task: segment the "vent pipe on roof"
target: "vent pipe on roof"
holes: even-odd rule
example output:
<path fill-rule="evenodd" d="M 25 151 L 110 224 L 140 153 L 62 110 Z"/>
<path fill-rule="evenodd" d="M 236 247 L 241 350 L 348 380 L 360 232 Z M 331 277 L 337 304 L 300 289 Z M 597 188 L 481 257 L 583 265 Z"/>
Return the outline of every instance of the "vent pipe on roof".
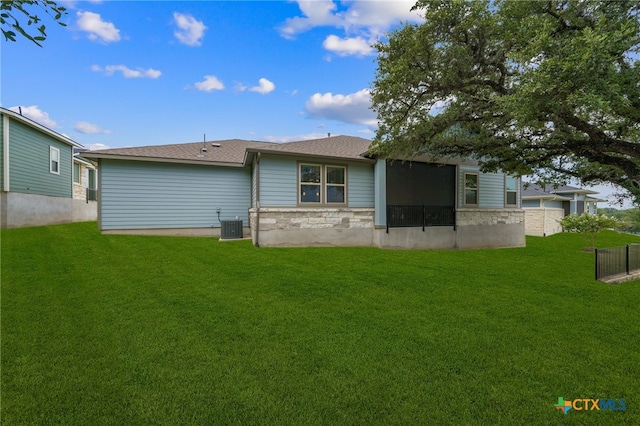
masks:
<path fill-rule="evenodd" d="M 205 145 L 206 145 L 206 134 L 203 134 L 203 147 L 202 145 L 201 151 L 202 153 L 207 152 L 207 149 Z"/>
<path fill-rule="evenodd" d="M 331 137 L 331 133 L 327 133 L 327 137 L 330 138 Z"/>

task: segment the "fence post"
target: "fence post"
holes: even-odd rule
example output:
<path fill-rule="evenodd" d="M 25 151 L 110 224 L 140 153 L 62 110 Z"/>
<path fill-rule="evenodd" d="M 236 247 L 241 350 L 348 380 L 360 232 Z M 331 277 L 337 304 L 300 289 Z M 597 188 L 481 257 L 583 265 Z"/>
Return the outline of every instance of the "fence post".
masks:
<path fill-rule="evenodd" d="M 598 280 L 599 278 L 598 261 L 598 249 L 596 248 L 594 249 L 595 255 L 595 279 Z"/>
<path fill-rule="evenodd" d="M 630 273 L 630 247 L 627 243 L 626 248 L 626 274 L 629 275 Z"/>

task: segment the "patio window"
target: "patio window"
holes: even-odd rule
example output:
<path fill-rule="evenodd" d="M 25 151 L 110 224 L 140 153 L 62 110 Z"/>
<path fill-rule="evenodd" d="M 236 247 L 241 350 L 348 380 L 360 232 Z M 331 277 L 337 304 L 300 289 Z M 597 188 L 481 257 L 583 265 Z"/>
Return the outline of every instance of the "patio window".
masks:
<path fill-rule="evenodd" d="M 304 204 L 344 204 L 346 200 L 346 166 L 314 164 L 299 164 L 299 203 Z"/>
<path fill-rule="evenodd" d="M 478 205 L 478 173 L 464 173 L 464 204 L 472 206 Z"/>
<path fill-rule="evenodd" d="M 74 163 L 73 166 L 73 182 L 79 184 L 80 182 L 80 166 L 78 163 Z"/>
<path fill-rule="evenodd" d="M 517 207 L 517 178 L 515 177 L 507 176 L 505 182 L 505 202 L 506 206 Z"/>
<path fill-rule="evenodd" d="M 56 174 L 60 174 L 60 153 L 59 149 L 54 147 L 50 147 L 50 173 Z"/>

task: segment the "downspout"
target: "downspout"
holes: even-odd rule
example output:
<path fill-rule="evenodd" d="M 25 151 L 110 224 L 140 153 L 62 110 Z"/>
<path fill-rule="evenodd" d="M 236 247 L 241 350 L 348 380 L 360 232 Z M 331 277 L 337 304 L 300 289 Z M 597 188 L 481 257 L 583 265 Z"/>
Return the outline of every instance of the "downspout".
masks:
<path fill-rule="evenodd" d="M 543 237 L 546 237 L 546 229 L 547 231 L 546 222 L 546 207 L 545 202 L 542 198 L 540 201 L 542 203 L 543 217 Z"/>
<path fill-rule="evenodd" d="M 255 220 L 256 225 L 255 236 L 255 247 L 260 247 L 259 242 L 260 217 L 260 157 L 262 153 L 258 152 L 256 158 L 256 222 Z"/>
<path fill-rule="evenodd" d="M 9 157 L 10 127 L 10 121 L 8 115 L 2 114 L 3 122 L 3 174 L 4 172 L 3 181 L 3 186 L 2 190 L 5 192 L 10 192 L 10 185 L 9 181 L 10 177 L 10 171 L 9 167 L 10 163 Z"/>
<path fill-rule="evenodd" d="M 97 180 L 96 191 L 97 189 L 97 213 L 98 227 L 101 232 L 102 230 L 102 174 L 103 160 L 98 157 L 97 164 L 98 164 L 95 177 Z"/>

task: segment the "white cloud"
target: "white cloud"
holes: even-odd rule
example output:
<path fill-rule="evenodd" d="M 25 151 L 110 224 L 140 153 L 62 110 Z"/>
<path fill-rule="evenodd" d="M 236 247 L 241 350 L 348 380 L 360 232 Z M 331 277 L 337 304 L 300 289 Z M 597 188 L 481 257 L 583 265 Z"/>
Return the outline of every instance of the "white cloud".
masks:
<path fill-rule="evenodd" d="M 95 72 L 104 72 L 105 75 L 110 76 L 117 72 L 121 72 L 125 78 L 144 78 L 157 79 L 162 75 L 161 71 L 150 68 L 146 70 L 139 68 L 135 69 L 131 69 L 124 65 L 108 65 L 103 68 L 98 65 L 92 65 L 91 70 Z"/>
<path fill-rule="evenodd" d="M 78 19 L 77 23 L 80 29 L 88 33 L 88 38 L 91 40 L 100 40 L 106 43 L 115 42 L 119 41 L 121 38 L 119 33 L 120 31 L 115 27 L 113 23 L 103 21 L 100 15 L 96 13 L 79 11 L 77 13 Z"/>
<path fill-rule="evenodd" d="M 333 13 L 337 10 L 337 6 L 332 0 L 317 0 L 313 1 L 297 1 L 298 5 L 304 17 L 298 17 L 288 18 L 285 22 L 279 29 L 281 36 L 288 38 L 292 38 L 296 35 L 317 26 L 330 26 L 339 25 L 341 19 Z"/>
<path fill-rule="evenodd" d="M 363 125 L 373 128 L 377 127 L 377 121 L 375 113 L 370 108 L 371 104 L 370 93 L 370 89 L 364 89 L 354 93 L 345 95 L 328 93 L 323 94 L 317 93 L 311 96 L 305 104 L 305 109 L 310 117 L 335 120 L 347 123 Z"/>
<path fill-rule="evenodd" d="M 275 84 L 267 79 L 265 78 L 260 78 L 259 81 L 259 85 L 250 88 L 249 91 L 256 92 L 262 94 L 267 94 L 271 92 L 275 89 Z"/>
<path fill-rule="evenodd" d="M 95 124 L 90 123 L 83 121 L 78 121 L 74 127 L 75 130 L 81 133 L 86 134 L 109 134 L 112 132 L 101 128 Z"/>
<path fill-rule="evenodd" d="M 52 128 L 57 127 L 57 123 L 49 117 L 49 114 L 39 109 L 38 105 L 33 105 L 31 106 L 16 106 L 8 108 L 8 109 L 18 113 L 20 113 L 24 116 L 47 127 Z"/>
<path fill-rule="evenodd" d="M 90 150 L 93 151 L 97 150 L 110 149 L 111 147 L 107 145 L 100 143 L 97 143 L 93 144 L 84 144 L 85 147 Z"/>
<path fill-rule="evenodd" d="M 216 77 L 212 75 L 207 75 L 203 81 L 195 83 L 196 89 L 206 92 L 210 92 L 216 90 L 222 90 L 225 88 L 223 83 Z"/>
<path fill-rule="evenodd" d="M 346 56 L 353 55 L 361 57 L 363 56 L 370 55 L 374 52 L 374 48 L 372 47 L 372 43 L 359 36 L 351 38 L 341 38 L 335 35 L 329 35 L 323 43 L 323 47 L 327 50 L 335 53 L 340 56 Z"/>
<path fill-rule="evenodd" d="M 174 31 L 174 36 L 182 43 L 189 46 L 200 46 L 202 42 L 201 40 L 204 36 L 204 33 L 207 28 L 202 21 L 198 21 L 192 16 L 175 12 L 173 15 L 175 23 L 179 30 Z"/>
<path fill-rule="evenodd" d="M 330 0 L 297 0 L 298 5 L 303 16 L 288 18 L 279 29 L 281 36 L 292 39 L 296 35 L 315 27 L 326 26 L 331 26 L 344 29 L 346 32 L 353 33 L 367 34 L 370 40 L 385 32 L 392 26 L 404 21 L 418 21 L 422 19 L 417 11 L 410 11 L 416 0 L 372 1 L 353 1 L 341 3 L 342 9 L 338 9 L 338 3 Z"/>

